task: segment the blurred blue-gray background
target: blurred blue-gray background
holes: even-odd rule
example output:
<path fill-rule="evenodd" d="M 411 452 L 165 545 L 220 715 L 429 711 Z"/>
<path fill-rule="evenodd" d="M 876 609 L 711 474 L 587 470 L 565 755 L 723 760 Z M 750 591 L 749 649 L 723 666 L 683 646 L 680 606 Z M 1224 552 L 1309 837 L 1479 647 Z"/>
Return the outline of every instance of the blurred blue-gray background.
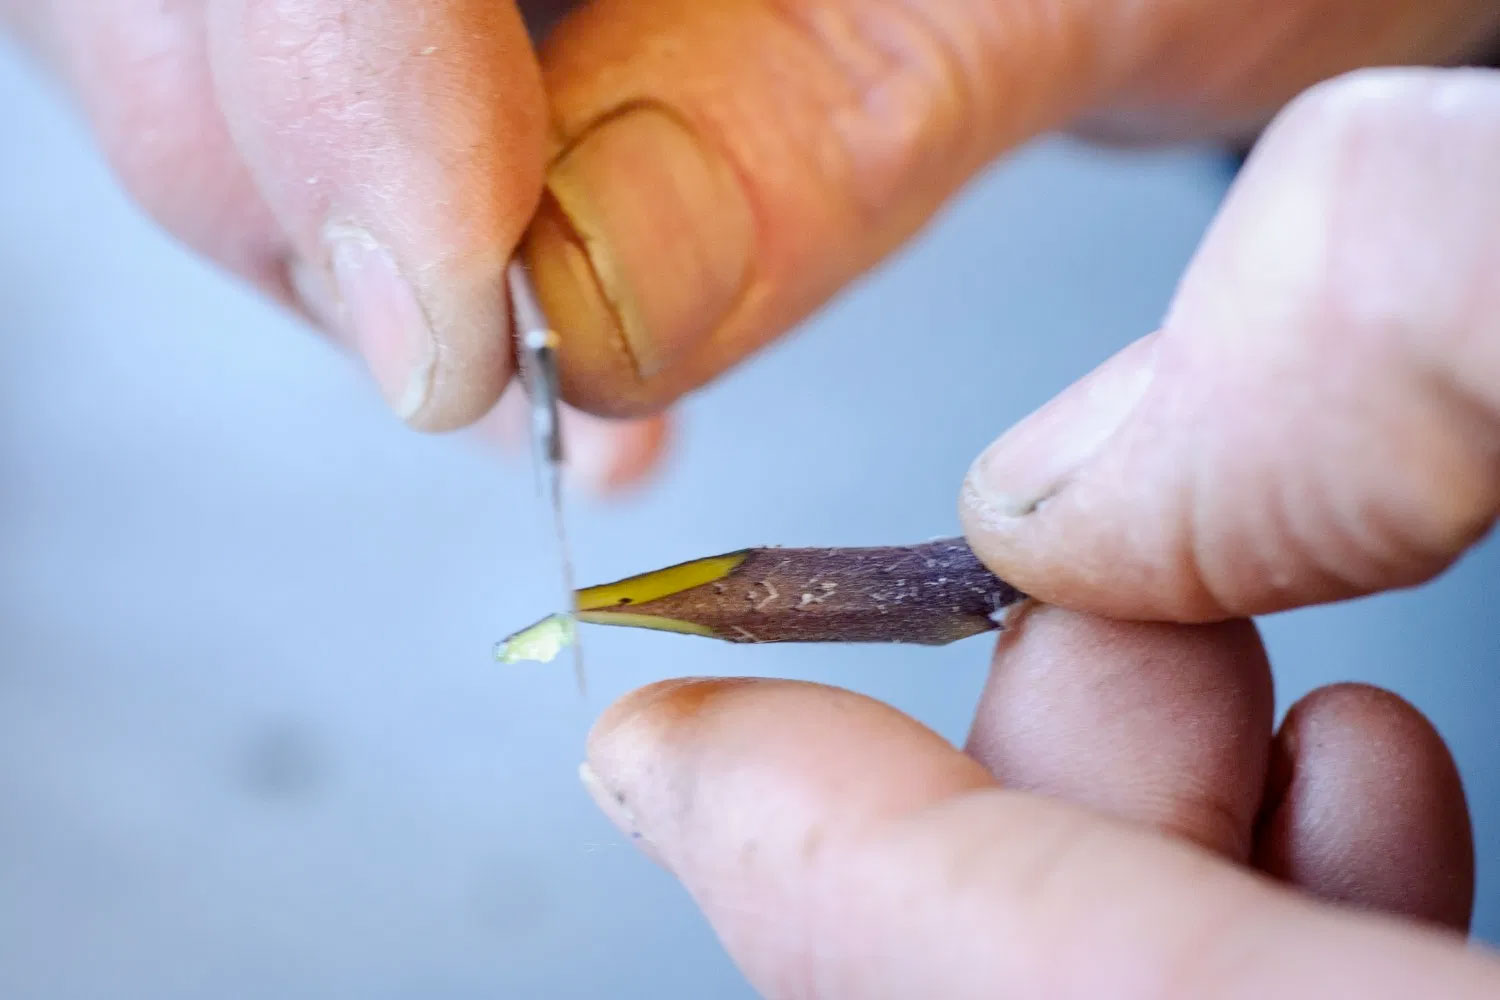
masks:
<path fill-rule="evenodd" d="M 610 629 L 587 634 L 593 691 L 581 702 L 565 669 L 500 669 L 488 659 L 491 641 L 552 603 L 527 577 L 552 557 L 539 531 L 528 471 L 467 437 L 426 438 L 400 428 L 356 370 L 308 332 L 172 245 L 120 196 L 70 111 L 9 52 L 0 49 L 0 409 L 0 997 L 237 998 L 738 997 L 750 994 L 680 890 L 606 826 L 574 780 L 587 726 L 608 700 L 653 678 L 690 673 L 764 673 L 821 679 L 883 697 L 960 739 L 988 659 L 984 640 L 935 651 L 798 647 L 750 649 Z M 1123 343 L 1153 327 L 1229 176 L 1212 155 L 1122 155 L 1050 142 L 1024 151 L 983 179 L 913 247 L 773 351 L 684 404 L 681 442 L 663 477 L 627 504 L 574 511 L 579 574 L 590 581 L 745 544 L 880 544 L 953 532 L 955 491 L 969 459 L 998 432 Z M 1494 714 L 1500 702 L 1500 629 L 1485 597 L 1500 591 L 1500 549 L 1491 543 L 1427 589 L 1265 621 L 1283 705 L 1318 683 L 1358 677 L 1394 687 L 1430 714 L 1454 747 L 1471 792 L 1480 846 L 1479 935 L 1500 942 L 1500 779 Z"/>

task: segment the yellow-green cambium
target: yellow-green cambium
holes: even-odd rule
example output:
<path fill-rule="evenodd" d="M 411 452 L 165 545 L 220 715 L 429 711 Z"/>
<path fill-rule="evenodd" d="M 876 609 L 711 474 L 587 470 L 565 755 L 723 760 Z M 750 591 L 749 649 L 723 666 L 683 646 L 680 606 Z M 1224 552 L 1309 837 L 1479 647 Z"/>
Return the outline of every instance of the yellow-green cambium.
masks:
<path fill-rule="evenodd" d="M 572 616 L 564 613 L 551 615 L 511 636 L 497 644 L 495 652 L 497 661 L 508 664 L 527 662 L 550 663 L 566 648 L 573 644 L 576 638 L 576 625 Z"/>

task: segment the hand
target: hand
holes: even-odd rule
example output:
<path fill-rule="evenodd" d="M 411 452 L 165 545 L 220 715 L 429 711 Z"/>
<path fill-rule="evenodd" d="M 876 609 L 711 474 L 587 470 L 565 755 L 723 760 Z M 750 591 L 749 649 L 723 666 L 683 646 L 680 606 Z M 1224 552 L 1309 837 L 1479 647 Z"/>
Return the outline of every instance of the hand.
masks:
<path fill-rule="evenodd" d="M 897 712 L 849 693 L 784 682 L 678 682 L 640 691 L 609 711 L 592 734 L 585 780 L 605 810 L 684 881 L 752 981 L 770 997 L 1206 996 L 1496 996 L 1500 962 L 1431 929 L 1467 927 L 1474 863 L 1462 787 L 1440 738 L 1417 712 L 1393 695 L 1357 685 L 1322 689 L 1295 705 L 1272 740 L 1270 674 L 1254 628 L 1242 620 L 1203 625 L 1126 623 L 1043 605 L 1001 640 L 965 756 Z M 1417 582 L 1440 570 L 1490 526 L 1500 502 L 1500 207 L 1491 178 L 1500 156 L 1500 73 L 1367 72 L 1313 90 L 1273 124 L 1203 244 L 1162 330 L 1132 346 L 994 444 L 972 469 L 961 506 L 972 544 L 995 572 L 1052 603 L 1112 615 L 1209 622 Z"/>
<path fill-rule="evenodd" d="M 1493 997 L 1500 988 L 1500 962 L 1465 948 L 1455 931 L 1467 926 L 1474 863 L 1461 785 L 1440 738 L 1417 712 L 1391 694 L 1359 686 L 1326 687 L 1296 704 L 1272 741 L 1270 672 L 1254 629 L 1246 622 L 1201 626 L 1117 623 L 1045 606 L 1033 611 L 1000 644 L 965 754 L 897 711 L 853 693 L 790 681 L 678 681 L 648 687 L 609 709 L 591 737 L 584 781 L 607 814 L 684 883 L 754 987 L 771 1000 L 968 998 Z"/>
<path fill-rule="evenodd" d="M 1496 34 L 1500 12 L 1489 0 L 1320 0 L 1284 5 L 1256 1 L 960 0 L 922 5 L 886 0 L 595 0 L 566 17 L 536 60 L 514 4 L 495 0 L 0 0 L 0 7 L 71 85 L 125 184 L 146 210 L 179 238 L 271 295 L 292 302 L 366 359 L 388 401 L 416 427 L 462 427 L 490 411 L 511 373 L 500 271 L 540 204 L 526 247 L 552 317 L 566 333 L 565 391 L 582 409 L 615 417 L 652 414 L 781 333 L 911 234 L 982 165 L 1025 138 L 1071 122 L 1106 135 L 1241 134 L 1312 82 L 1360 64 L 1468 59 Z M 610 479 L 646 463 L 609 461 L 610 434 L 598 431 L 583 451 L 599 459 L 589 478 Z M 660 425 L 625 428 L 622 448 L 649 456 L 659 450 Z M 554 17 L 566 0 L 537 0 L 524 6 Z"/>
<path fill-rule="evenodd" d="M 1126 349 L 1001 438 L 974 463 L 960 510 L 972 546 L 993 571 L 1043 600 L 1114 617 L 1202 622 L 1258 614 L 1420 583 L 1442 570 L 1488 531 L 1500 509 L 1500 210 L 1492 179 L 1500 156 L 1500 73 L 1480 70 L 1368 71 L 1317 88 L 1293 104 L 1267 132 L 1192 262 L 1162 328 Z"/>

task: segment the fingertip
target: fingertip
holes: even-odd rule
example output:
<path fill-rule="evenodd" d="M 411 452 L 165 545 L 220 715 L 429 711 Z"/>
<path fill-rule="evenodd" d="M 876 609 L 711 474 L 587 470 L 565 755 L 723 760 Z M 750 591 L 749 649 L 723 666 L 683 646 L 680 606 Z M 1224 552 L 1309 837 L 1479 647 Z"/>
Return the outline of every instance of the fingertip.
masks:
<path fill-rule="evenodd" d="M 586 740 L 586 762 L 603 786 L 633 803 L 632 812 L 656 843 L 670 839 L 683 813 L 692 806 L 694 775 L 704 767 L 704 757 L 722 756 L 753 735 L 759 724 L 756 689 L 775 683 L 752 678 L 681 678 L 657 682 L 629 693 L 610 705 L 597 719 Z"/>
<path fill-rule="evenodd" d="M 452 431 L 469 426 L 493 410 L 514 370 L 508 306 L 501 259 L 473 260 L 445 272 L 429 271 L 414 282 L 390 249 L 365 231 L 352 225 L 328 226 L 326 269 L 299 262 L 292 271 L 292 285 L 303 311 L 314 318 L 334 339 L 351 348 L 364 362 L 381 395 L 396 416 L 414 429 L 432 432 Z"/>
<path fill-rule="evenodd" d="M 281 4 L 257 0 L 216 0 L 206 15 L 215 90 L 236 149 L 299 262 L 296 283 L 308 312 L 318 315 L 364 358 L 385 400 L 411 427 L 447 431 L 475 422 L 494 405 L 511 373 L 511 341 L 504 271 L 539 198 L 545 155 L 545 96 L 525 28 L 514 5 L 483 0 L 420 0 L 408 4 L 363 6 L 328 0 Z"/>
<path fill-rule="evenodd" d="M 845 690 L 810 683 L 740 678 L 666 680 L 626 695 L 603 712 L 587 739 L 587 762 L 604 786 L 631 801 L 636 823 L 674 867 L 691 880 L 696 862 L 709 863 L 714 852 L 756 827 L 824 823 L 827 803 L 820 801 L 815 790 L 837 785 L 848 815 L 889 810 L 896 801 L 912 803 L 962 788 L 993 784 L 984 770 L 926 727 L 886 705 Z"/>
<path fill-rule="evenodd" d="M 935 733 L 891 707 L 850 691 L 813 683 L 754 678 L 683 678 L 654 683 L 623 696 L 602 713 L 588 736 L 588 761 L 602 777 L 618 774 L 623 766 L 647 771 L 674 754 L 678 764 L 699 753 L 710 766 L 736 769 L 736 779 L 746 776 L 738 768 L 744 763 L 780 764 L 781 753 L 804 744 L 824 745 L 829 755 L 815 762 L 823 767 L 844 767 L 861 738 L 878 732 L 889 737 L 891 745 L 879 755 L 899 763 L 904 743 L 920 745 L 959 760 L 962 768 L 984 773 Z"/>
<path fill-rule="evenodd" d="M 434 432 L 451 431 L 470 426 L 495 406 L 514 373 L 513 336 L 505 274 L 510 249 L 500 252 L 497 245 L 495 251 L 479 253 L 458 265 L 443 268 L 430 282 L 419 286 L 419 295 L 429 318 L 431 334 L 430 354 L 419 355 L 419 363 L 410 367 L 408 379 L 422 379 L 426 386 L 419 405 L 397 403 L 396 412 L 413 428 Z"/>
<path fill-rule="evenodd" d="M 752 679 L 680 678 L 656 682 L 633 691 L 616 700 L 597 719 L 587 738 L 588 760 L 599 773 L 613 773 L 618 769 L 611 764 L 637 760 L 657 753 L 672 730 L 685 721 L 704 718 L 711 702 L 758 682 Z"/>
<path fill-rule="evenodd" d="M 1042 508 L 1061 492 L 1069 488 L 1091 459 L 1109 444 L 1136 409 L 1156 378 L 1157 336 L 1142 338 L 1113 356 L 1008 431 L 984 450 L 971 466 L 965 483 L 974 506 L 989 511 L 991 520 L 1022 519 Z"/>
<path fill-rule="evenodd" d="M 1184 422 L 1175 391 L 1180 377 L 1161 331 L 1134 341 L 1003 434 L 974 460 L 962 484 L 957 505 L 960 522 L 973 551 L 994 574 L 1045 603 L 1121 620 L 1213 623 L 1246 616 L 1209 588 L 1198 568 L 1192 535 L 1182 528 L 1195 516 L 1188 482 L 1196 424 Z"/>
<path fill-rule="evenodd" d="M 1474 853 L 1472 833 L 1461 777 L 1440 734 L 1418 710 L 1392 692 L 1352 682 L 1319 688 L 1291 707 L 1273 746 L 1273 762 L 1258 839 L 1255 863 L 1266 871 L 1325 899 L 1424 920 L 1461 930 L 1468 928 L 1474 891 Z"/>
<path fill-rule="evenodd" d="M 1028 613 L 1018 627 L 1003 636 L 970 733 L 968 748 L 1006 787 L 1046 795 L 1195 842 L 1237 861 L 1249 854 L 1252 824 L 1261 798 L 1273 712 L 1271 674 L 1255 625 L 1242 619 L 1203 627 L 1117 621 L 1043 605 Z"/>

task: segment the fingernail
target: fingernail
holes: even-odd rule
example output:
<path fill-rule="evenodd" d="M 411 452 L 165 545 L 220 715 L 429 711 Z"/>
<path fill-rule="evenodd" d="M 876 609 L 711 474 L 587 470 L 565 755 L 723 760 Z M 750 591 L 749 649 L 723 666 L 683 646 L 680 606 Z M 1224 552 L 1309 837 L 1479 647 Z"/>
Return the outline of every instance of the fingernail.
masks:
<path fill-rule="evenodd" d="M 391 254 L 365 231 L 340 226 L 329 231 L 330 264 L 347 334 L 366 361 L 384 397 L 401 418 L 411 420 L 427 403 L 432 387 L 437 355 L 432 329 L 411 283 L 404 277 Z"/>
<path fill-rule="evenodd" d="M 635 816 L 624 793 L 608 787 L 593 768 L 586 762 L 579 766 L 578 774 L 584 788 L 596 805 L 617 829 L 629 837 L 643 853 L 659 864 L 663 863 L 658 851 L 646 838 L 638 826 Z"/>
<path fill-rule="evenodd" d="M 336 337 L 342 333 L 337 300 L 326 274 L 300 257 L 296 257 L 287 264 L 287 283 L 295 300 L 295 304 L 308 319 L 330 336 Z"/>
<path fill-rule="evenodd" d="M 615 331 L 641 380 L 657 375 L 713 331 L 723 321 L 739 295 L 749 269 L 753 242 L 753 219 L 737 177 L 719 153 L 676 116 L 659 107 L 643 106 L 601 120 L 584 133 L 552 167 L 547 180 L 548 195 L 527 246 L 541 293 L 559 328 Z"/>
<path fill-rule="evenodd" d="M 1134 410 L 1154 377 L 1155 335 L 1135 342 L 1013 427 L 978 456 L 969 473 L 969 483 L 976 497 L 1001 516 L 1020 517 L 1030 513 L 1058 491 L 1096 454 Z"/>

